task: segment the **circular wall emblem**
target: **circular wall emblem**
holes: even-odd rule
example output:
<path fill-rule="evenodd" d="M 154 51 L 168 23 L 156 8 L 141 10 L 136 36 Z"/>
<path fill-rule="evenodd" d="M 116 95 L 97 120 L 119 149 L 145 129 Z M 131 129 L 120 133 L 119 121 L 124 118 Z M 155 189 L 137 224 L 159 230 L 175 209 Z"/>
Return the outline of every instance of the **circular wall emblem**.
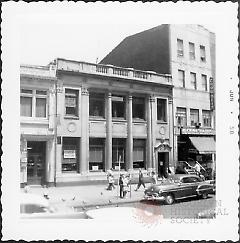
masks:
<path fill-rule="evenodd" d="M 163 126 L 162 125 L 159 129 L 159 132 L 161 135 L 165 135 L 165 127 Z"/>
<path fill-rule="evenodd" d="M 69 132 L 73 132 L 76 131 L 76 124 L 72 122 L 69 123 L 67 128 Z"/>

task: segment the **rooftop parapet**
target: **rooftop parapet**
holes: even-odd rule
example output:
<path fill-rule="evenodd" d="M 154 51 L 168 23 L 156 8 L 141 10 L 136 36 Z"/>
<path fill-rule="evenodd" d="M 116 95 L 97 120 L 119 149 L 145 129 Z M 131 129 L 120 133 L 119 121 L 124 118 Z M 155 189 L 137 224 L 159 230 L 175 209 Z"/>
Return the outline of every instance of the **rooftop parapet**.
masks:
<path fill-rule="evenodd" d="M 31 76 L 43 78 L 50 79 L 55 79 L 56 77 L 56 65 L 52 64 L 51 64 L 47 66 L 43 66 L 27 65 L 23 64 L 25 65 L 20 65 L 20 75 L 23 76 Z"/>
<path fill-rule="evenodd" d="M 57 71 L 65 71 L 69 72 L 89 74 L 93 74 L 101 76 L 115 77 L 130 80 L 134 80 L 144 82 L 148 82 L 152 83 L 161 84 L 172 85 L 172 79 L 171 75 L 167 74 L 159 74 L 155 72 L 151 71 L 144 71 L 138 70 L 131 68 L 126 68 L 118 67 L 111 65 L 96 64 L 85 62 L 77 61 L 62 59 L 57 59 Z"/>

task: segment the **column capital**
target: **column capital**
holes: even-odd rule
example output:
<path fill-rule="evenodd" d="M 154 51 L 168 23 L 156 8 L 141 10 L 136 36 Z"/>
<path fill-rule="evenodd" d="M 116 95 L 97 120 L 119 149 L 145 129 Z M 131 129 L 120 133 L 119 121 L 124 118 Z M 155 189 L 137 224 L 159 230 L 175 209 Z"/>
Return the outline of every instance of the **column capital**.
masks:
<path fill-rule="evenodd" d="M 108 98 L 111 98 L 112 97 L 112 93 L 110 92 L 108 92 L 107 95 Z"/>
<path fill-rule="evenodd" d="M 172 104 L 173 102 L 173 98 L 172 97 L 168 97 L 168 104 Z"/>
<path fill-rule="evenodd" d="M 82 87 L 81 94 L 84 95 L 89 95 L 89 92 L 87 88 L 86 87 Z"/>
<path fill-rule="evenodd" d="M 153 95 L 149 95 L 149 101 L 151 102 L 155 102 L 155 96 Z"/>
<path fill-rule="evenodd" d="M 129 101 L 132 101 L 133 97 L 132 98 L 132 94 L 128 94 L 127 97 Z"/>

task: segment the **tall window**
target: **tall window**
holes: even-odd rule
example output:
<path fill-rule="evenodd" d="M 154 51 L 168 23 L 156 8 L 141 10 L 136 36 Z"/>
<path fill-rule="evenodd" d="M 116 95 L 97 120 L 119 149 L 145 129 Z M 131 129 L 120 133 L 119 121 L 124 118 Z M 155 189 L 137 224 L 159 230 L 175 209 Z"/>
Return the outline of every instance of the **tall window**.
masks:
<path fill-rule="evenodd" d="M 196 73 L 190 72 L 190 78 L 191 88 L 193 89 L 197 89 L 197 88 Z"/>
<path fill-rule="evenodd" d="M 125 98 L 122 96 L 112 96 L 112 117 L 115 118 L 125 119 Z"/>
<path fill-rule="evenodd" d="M 207 76 L 203 74 L 201 75 L 202 81 L 202 89 L 205 91 L 207 91 Z"/>
<path fill-rule="evenodd" d="M 187 121 L 186 108 L 178 107 L 177 108 L 176 116 L 177 120 L 177 125 L 180 126 L 187 126 Z"/>
<path fill-rule="evenodd" d="M 104 103 L 104 94 L 90 93 L 89 96 L 89 114 L 90 116 L 99 117 L 104 117 Z"/>
<path fill-rule="evenodd" d="M 100 171 L 104 170 L 104 152 L 105 150 L 104 139 L 100 138 L 90 138 L 89 141 L 89 170 L 92 171 Z"/>
<path fill-rule="evenodd" d="M 166 103 L 166 99 L 162 99 L 158 98 L 157 101 L 157 119 L 158 121 L 167 122 L 167 111 L 166 113 L 167 108 Z"/>
<path fill-rule="evenodd" d="M 183 41 L 184 40 L 178 39 L 177 40 L 177 54 L 179 57 L 183 57 L 184 56 Z"/>
<path fill-rule="evenodd" d="M 65 89 L 65 114 L 71 116 L 78 116 L 78 103 L 79 91 L 77 90 L 69 89 Z"/>
<path fill-rule="evenodd" d="M 47 116 L 47 91 L 41 90 L 35 90 L 25 89 L 21 89 L 20 106 L 21 106 L 20 111 L 21 116 L 27 117 L 46 118 Z"/>
<path fill-rule="evenodd" d="M 113 137 L 112 144 L 112 159 L 113 169 L 119 170 L 119 160 L 120 162 L 120 169 L 125 169 L 125 160 L 126 150 L 125 152 L 126 144 L 126 139 L 114 138 Z"/>
<path fill-rule="evenodd" d="M 190 109 L 190 116 L 191 126 L 196 126 L 199 122 L 199 110 L 197 109 Z"/>
<path fill-rule="evenodd" d="M 134 120 L 135 119 L 140 119 L 144 120 L 145 118 L 145 102 L 144 98 L 141 98 L 133 97 L 132 106 L 132 111 Z"/>
<path fill-rule="evenodd" d="M 63 152 L 62 167 L 62 172 L 78 172 L 78 168 L 79 148 L 79 138 L 73 137 L 63 137 L 62 154 Z"/>
<path fill-rule="evenodd" d="M 145 157 L 146 151 L 145 140 L 143 139 L 134 139 L 133 142 L 133 168 L 145 168 Z"/>
<path fill-rule="evenodd" d="M 195 47 L 194 43 L 189 42 L 189 58 L 192 60 L 196 59 L 195 58 Z"/>
<path fill-rule="evenodd" d="M 181 70 L 178 70 L 178 77 L 179 83 L 181 87 L 185 88 L 185 71 Z"/>
<path fill-rule="evenodd" d="M 200 59 L 202 62 L 206 62 L 206 53 L 205 46 L 201 45 L 200 46 Z"/>
<path fill-rule="evenodd" d="M 203 126 L 206 127 L 211 127 L 211 112 L 207 110 L 203 110 L 202 112 L 203 122 Z"/>

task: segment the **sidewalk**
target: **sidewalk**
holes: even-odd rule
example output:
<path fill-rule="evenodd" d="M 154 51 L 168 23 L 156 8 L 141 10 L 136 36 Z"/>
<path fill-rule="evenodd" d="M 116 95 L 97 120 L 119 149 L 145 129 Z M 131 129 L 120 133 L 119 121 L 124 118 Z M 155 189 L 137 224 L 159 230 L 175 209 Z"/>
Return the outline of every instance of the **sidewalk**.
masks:
<path fill-rule="evenodd" d="M 131 195 L 128 191 L 127 198 L 123 199 L 119 197 L 119 188 L 115 184 L 115 188 L 111 191 L 106 190 L 107 184 L 99 184 L 97 185 L 92 185 L 72 186 L 56 187 L 44 188 L 40 186 L 29 186 L 29 193 L 37 194 L 40 195 L 44 195 L 44 191 L 48 193 L 50 203 L 59 205 L 57 206 L 63 205 L 71 207 L 79 207 L 83 209 L 90 207 L 102 206 L 107 205 L 119 204 L 131 202 L 135 202 L 139 201 L 143 199 L 144 193 L 144 189 L 142 185 L 138 191 L 134 191 L 137 185 L 135 184 L 131 185 Z M 146 189 L 151 183 L 145 183 Z M 25 191 L 22 188 L 21 191 Z"/>

